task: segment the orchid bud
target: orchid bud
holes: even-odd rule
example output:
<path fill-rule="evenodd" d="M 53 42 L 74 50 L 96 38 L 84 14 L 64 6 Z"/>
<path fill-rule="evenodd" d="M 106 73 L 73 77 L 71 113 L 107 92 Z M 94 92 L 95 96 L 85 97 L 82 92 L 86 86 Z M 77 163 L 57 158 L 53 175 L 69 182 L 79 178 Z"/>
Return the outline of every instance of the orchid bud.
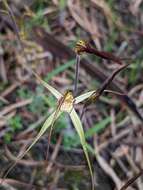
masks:
<path fill-rule="evenodd" d="M 83 54 L 81 53 L 85 52 L 86 48 L 87 50 L 88 44 L 87 42 L 83 40 L 79 40 L 76 44 L 75 49 L 74 48 L 75 53 L 79 54 Z"/>

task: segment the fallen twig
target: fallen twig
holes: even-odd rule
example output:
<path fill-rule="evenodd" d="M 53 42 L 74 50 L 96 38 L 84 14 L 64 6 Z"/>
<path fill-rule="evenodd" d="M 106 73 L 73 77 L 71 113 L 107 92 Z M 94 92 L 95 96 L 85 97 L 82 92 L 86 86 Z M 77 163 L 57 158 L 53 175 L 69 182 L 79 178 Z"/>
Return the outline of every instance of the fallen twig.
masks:
<path fill-rule="evenodd" d="M 120 190 L 124 190 L 128 188 L 129 186 L 135 182 L 137 178 L 141 176 L 143 174 L 143 170 L 142 170 L 132 178 L 128 180 L 125 184 L 126 185 L 123 185 L 120 189 Z"/>
<path fill-rule="evenodd" d="M 32 102 L 32 98 L 25 100 L 23 100 L 21 101 L 10 105 L 5 107 L 1 112 L 0 110 L 0 117 L 1 117 L 16 109 L 27 105 L 31 103 Z"/>

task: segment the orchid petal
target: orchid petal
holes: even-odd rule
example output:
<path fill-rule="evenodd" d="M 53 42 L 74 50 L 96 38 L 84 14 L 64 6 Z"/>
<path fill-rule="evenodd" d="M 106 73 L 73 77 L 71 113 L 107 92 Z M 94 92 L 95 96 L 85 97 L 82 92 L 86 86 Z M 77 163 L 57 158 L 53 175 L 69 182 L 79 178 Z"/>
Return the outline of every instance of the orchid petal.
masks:
<path fill-rule="evenodd" d="M 75 99 L 74 104 L 77 104 L 83 101 L 88 98 L 94 93 L 95 93 L 95 90 L 91 91 L 90 91 L 83 94 L 79 96 L 74 99 L 74 101 Z"/>
<path fill-rule="evenodd" d="M 33 73 L 37 79 L 41 82 L 42 85 L 46 88 L 59 100 L 63 95 L 53 87 L 41 79 L 39 75 L 37 73 L 33 72 Z"/>

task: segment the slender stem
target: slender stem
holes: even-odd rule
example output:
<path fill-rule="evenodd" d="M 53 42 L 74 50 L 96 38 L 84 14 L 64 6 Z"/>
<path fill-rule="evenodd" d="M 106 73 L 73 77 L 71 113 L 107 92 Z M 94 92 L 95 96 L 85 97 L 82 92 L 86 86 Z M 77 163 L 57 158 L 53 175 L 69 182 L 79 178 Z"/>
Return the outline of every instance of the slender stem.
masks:
<path fill-rule="evenodd" d="M 76 57 L 76 62 L 75 75 L 74 88 L 74 96 L 78 95 L 77 94 L 78 86 L 79 74 L 80 60 L 80 55 L 77 54 Z"/>
<path fill-rule="evenodd" d="M 84 114 L 86 111 L 86 104 L 84 104 L 81 111 L 80 118 L 81 122 L 83 119 Z"/>

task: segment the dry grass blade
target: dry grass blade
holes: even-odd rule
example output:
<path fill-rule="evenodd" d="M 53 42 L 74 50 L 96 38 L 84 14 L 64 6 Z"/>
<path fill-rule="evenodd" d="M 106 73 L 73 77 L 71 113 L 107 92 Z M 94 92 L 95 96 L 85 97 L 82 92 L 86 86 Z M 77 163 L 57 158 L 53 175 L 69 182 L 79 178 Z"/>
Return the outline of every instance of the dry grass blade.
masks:
<path fill-rule="evenodd" d="M 137 15 L 137 14 L 139 11 L 140 5 L 141 7 L 142 0 L 132 0 L 130 4 L 130 9 L 133 15 Z"/>
<path fill-rule="evenodd" d="M 62 135 L 60 135 L 58 139 L 55 147 L 53 152 L 51 156 L 51 158 L 48 165 L 46 169 L 46 174 L 49 174 L 51 172 L 53 164 L 56 163 L 56 158 L 58 154 L 62 140 Z"/>
<path fill-rule="evenodd" d="M 68 0 L 67 3 L 69 10 L 72 16 L 79 25 L 89 33 L 90 33 L 91 36 L 95 44 L 98 49 L 101 49 L 100 36 L 101 36 L 98 28 L 98 23 L 95 18 L 96 17 L 90 17 L 89 13 L 88 15 L 87 13 L 83 5 L 85 5 L 82 2 L 78 1 Z M 96 36 L 96 41 L 95 39 Z"/>
<path fill-rule="evenodd" d="M 14 83 L 6 88 L 7 89 L 3 91 L 0 95 L 1 96 L 4 98 L 5 97 L 8 95 L 18 87 L 21 85 L 19 82 L 14 82 Z"/>
<path fill-rule="evenodd" d="M 3 81 L 3 82 L 7 83 L 8 81 L 7 74 L 4 62 L 1 51 L 2 51 L 0 47 L 0 75 Z"/>
<path fill-rule="evenodd" d="M 8 178 L 6 179 L 5 180 L 5 181 L 3 185 L 3 187 L 4 187 L 8 190 L 17 190 L 17 188 L 22 189 L 20 188 L 32 189 L 34 188 L 35 190 L 35 188 L 40 189 L 45 188 L 42 186 L 29 184 L 16 180 Z M 2 180 L 4 180 L 0 178 L 0 185 Z M 13 186 L 17 187 L 16 188 L 16 189 L 12 187 Z"/>
<path fill-rule="evenodd" d="M 132 112 L 136 114 L 141 121 L 143 121 L 143 119 L 139 113 L 138 109 L 136 105 L 132 100 L 133 99 L 129 98 L 130 97 L 126 94 L 121 93 L 113 91 L 114 90 L 104 90 L 104 92 L 108 92 L 114 94 L 115 95 L 124 101 L 127 106 L 127 104 L 130 105 L 131 109 L 132 107 Z"/>
<path fill-rule="evenodd" d="M 94 136 L 94 146 L 96 157 L 96 158 L 98 162 L 101 167 L 105 172 L 107 174 L 111 177 L 114 182 L 115 183 L 118 190 L 121 188 L 122 182 L 115 172 L 112 168 L 102 156 L 100 156 L 99 152 L 99 148 L 95 138 Z"/>
<path fill-rule="evenodd" d="M 112 29 L 114 24 L 120 28 L 123 27 L 123 23 L 121 22 L 120 18 L 116 19 L 116 22 L 114 22 L 114 16 L 110 7 L 106 1 L 104 0 L 99 0 L 101 1 L 97 0 L 91 0 L 92 3 L 96 5 L 94 6 L 100 7 L 98 8 L 102 9 L 106 19 L 107 19 L 108 24 L 111 29 Z"/>
<path fill-rule="evenodd" d="M 13 104 L 7 106 L 2 110 L 0 112 L 0 117 L 1 117 L 16 109 L 27 105 L 31 103 L 32 103 L 33 99 L 31 98 L 29 99 L 23 100 L 19 102 L 17 102 Z"/>
<path fill-rule="evenodd" d="M 92 3 L 96 5 L 94 6 L 96 6 L 103 10 L 103 11 L 105 15 L 105 19 L 106 17 L 109 27 L 111 27 L 112 29 L 113 25 L 113 17 L 112 12 L 110 8 L 107 3 L 103 0 L 98 1 L 100 0 L 91 0 Z"/>
<path fill-rule="evenodd" d="M 126 94 L 121 93 L 110 90 L 104 90 L 104 92 L 108 92 L 113 94 L 120 98 L 122 101 L 123 99 L 123 103 L 124 102 L 126 106 L 130 107 L 132 112 L 135 114 L 136 114 L 136 115 L 140 120 L 141 121 L 143 122 L 143 119 L 141 115 L 138 110 L 137 106 L 136 105 L 128 95 Z"/>

